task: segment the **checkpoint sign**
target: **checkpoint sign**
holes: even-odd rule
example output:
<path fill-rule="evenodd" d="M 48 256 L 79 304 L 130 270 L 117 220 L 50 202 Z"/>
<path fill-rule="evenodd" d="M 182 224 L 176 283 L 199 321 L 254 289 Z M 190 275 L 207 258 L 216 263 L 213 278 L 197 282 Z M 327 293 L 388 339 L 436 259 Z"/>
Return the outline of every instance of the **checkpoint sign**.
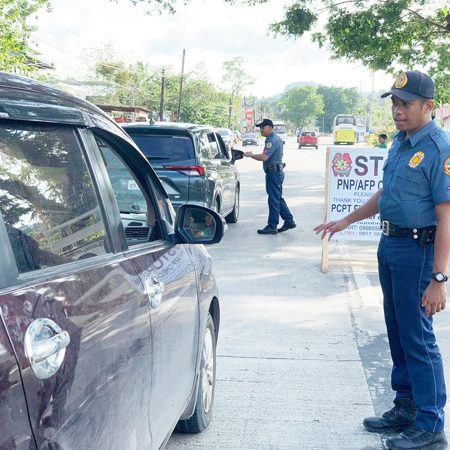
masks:
<path fill-rule="evenodd" d="M 340 146 L 333 146 L 327 150 L 327 221 L 338 220 L 345 216 L 362 205 L 377 191 L 382 187 L 383 165 L 388 156 L 388 149 L 369 148 L 351 148 Z M 335 238 L 339 240 L 353 240 L 378 241 L 381 234 L 379 214 L 362 221 L 352 224 L 345 230 L 336 234 Z"/>

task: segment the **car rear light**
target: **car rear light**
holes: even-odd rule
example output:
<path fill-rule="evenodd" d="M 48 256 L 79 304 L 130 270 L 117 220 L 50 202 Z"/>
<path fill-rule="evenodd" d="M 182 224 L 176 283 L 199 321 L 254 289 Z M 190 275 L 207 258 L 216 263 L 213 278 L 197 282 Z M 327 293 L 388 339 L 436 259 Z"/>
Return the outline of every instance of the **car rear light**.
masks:
<path fill-rule="evenodd" d="M 199 165 L 167 165 L 163 167 L 165 168 L 165 169 L 177 171 L 186 175 L 191 176 L 204 176 L 205 174 L 205 169 L 203 166 Z"/>

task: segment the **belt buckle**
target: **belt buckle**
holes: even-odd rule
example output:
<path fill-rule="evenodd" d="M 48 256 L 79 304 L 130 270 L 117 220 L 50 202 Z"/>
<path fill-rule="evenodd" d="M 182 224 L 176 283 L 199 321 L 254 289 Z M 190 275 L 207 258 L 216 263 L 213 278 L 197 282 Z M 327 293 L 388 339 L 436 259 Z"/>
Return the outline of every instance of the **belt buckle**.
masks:
<path fill-rule="evenodd" d="M 381 226 L 382 230 L 382 234 L 385 236 L 389 236 L 390 232 L 390 225 L 389 221 L 385 220 L 383 220 Z"/>

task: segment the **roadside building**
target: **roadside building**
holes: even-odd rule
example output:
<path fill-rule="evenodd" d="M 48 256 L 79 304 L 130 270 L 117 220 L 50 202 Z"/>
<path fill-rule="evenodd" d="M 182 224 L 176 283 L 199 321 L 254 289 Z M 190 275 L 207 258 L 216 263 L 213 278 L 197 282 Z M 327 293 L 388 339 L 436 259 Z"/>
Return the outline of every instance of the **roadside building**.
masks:
<path fill-rule="evenodd" d="M 148 121 L 151 116 L 152 118 L 152 111 L 148 109 L 142 107 L 134 106 L 123 106 L 111 105 L 97 104 L 95 105 L 101 109 L 113 118 L 116 122 L 120 123 L 131 122 L 143 122 Z"/>

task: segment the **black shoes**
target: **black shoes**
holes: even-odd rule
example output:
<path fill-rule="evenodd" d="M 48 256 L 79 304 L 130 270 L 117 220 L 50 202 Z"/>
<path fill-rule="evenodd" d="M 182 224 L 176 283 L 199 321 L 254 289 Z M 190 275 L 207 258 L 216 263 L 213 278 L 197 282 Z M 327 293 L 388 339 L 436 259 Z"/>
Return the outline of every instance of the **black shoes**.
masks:
<path fill-rule="evenodd" d="M 257 232 L 259 234 L 267 235 L 272 234 L 277 234 L 278 232 L 279 231 L 275 228 L 269 228 L 267 225 L 266 227 L 262 229 L 258 229 Z"/>
<path fill-rule="evenodd" d="M 296 224 L 293 220 L 292 222 L 284 222 L 283 226 L 278 229 L 278 233 L 284 232 L 291 229 L 296 228 Z"/>
<path fill-rule="evenodd" d="M 389 449 L 396 450 L 410 450 L 417 449 L 438 450 L 447 449 L 447 439 L 444 432 L 429 432 L 416 427 L 413 425 L 406 429 L 401 433 L 398 436 L 387 439 L 386 444 Z"/>
<path fill-rule="evenodd" d="M 381 433 L 394 431 L 397 432 L 401 432 L 409 427 L 414 423 L 417 412 L 417 409 L 411 399 L 400 399 L 394 401 L 395 405 L 392 409 L 386 412 L 380 417 L 371 417 L 364 419 L 363 424 L 368 431 Z"/>

